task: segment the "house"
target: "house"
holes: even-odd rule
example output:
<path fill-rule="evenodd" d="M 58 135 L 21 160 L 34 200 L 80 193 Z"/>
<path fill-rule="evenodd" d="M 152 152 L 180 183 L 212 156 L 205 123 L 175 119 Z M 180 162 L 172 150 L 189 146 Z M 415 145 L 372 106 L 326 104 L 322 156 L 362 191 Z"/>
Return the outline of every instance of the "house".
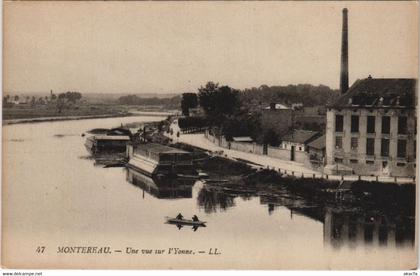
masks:
<path fill-rule="evenodd" d="M 323 135 L 319 137 L 312 141 L 307 144 L 307 152 L 309 153 L 309 157 L 312 164 L 319 166 L 324 165 L 324 161 L 326 149 L 326 137 L 327 136 Z"/>
<path fill-rule="evenodd" d="M 306 152 L 307 150 L 307 144 L 314 140 L 320 136 L 320 133 L 315 131 L 303 130 L 297 129 L 299 130 L 294 130 L 288 133 L 281 138 L 282 140 L 280 147 L 282 149 L 290 150 L 291 152 L 291 160 L 294 161 L 295 157 L 294 159 L 295 152 Z"/>
<path fill-rule="evenodd" d="M 333 168 L 337 163 L 351 168 L 355 174 L 364 175 L 409 176 L 415 176 L 416 156 L 416 79 L 386 78 L 374 78 L 370 77 L 356 81 L 351 87 L 340 96 L 334 104 L 328 106 L 327 115 L 326 140 L 326 149 L 327 167 Z"/>

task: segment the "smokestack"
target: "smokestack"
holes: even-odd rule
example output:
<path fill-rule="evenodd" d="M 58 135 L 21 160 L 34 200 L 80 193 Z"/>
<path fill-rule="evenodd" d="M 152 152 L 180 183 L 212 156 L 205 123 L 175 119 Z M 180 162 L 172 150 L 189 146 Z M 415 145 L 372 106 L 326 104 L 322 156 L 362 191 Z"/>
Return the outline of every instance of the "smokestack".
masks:
<path fill-rule="evenodd" d="M 349 87 L 348 72 L 348 19 L 347 15 L 348 11 L 347 8 L 344 8 L 343 11 L 342 35 L 341 56 L 341 67 L 340 82 L 340 86 L 341 94 L 343 94 L 347 91 Z"/>

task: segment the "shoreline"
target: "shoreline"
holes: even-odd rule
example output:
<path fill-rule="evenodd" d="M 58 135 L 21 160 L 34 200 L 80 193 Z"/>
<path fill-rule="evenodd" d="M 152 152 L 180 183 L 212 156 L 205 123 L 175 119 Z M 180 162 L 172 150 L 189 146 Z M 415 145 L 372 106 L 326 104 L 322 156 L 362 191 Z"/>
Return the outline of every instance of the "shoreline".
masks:
<path fill-rule="evenodd" d="M 36 123 L 45 122 L 64 121 L 79 120 L 90 119 L 113 118 L 131 117 L 138 116 L 145 116 L 156 117 L 167 116 L 171 113 L 165 114 L 167 113 L 149 112 L 141 112 L 135 113 L 129 112 L 131 113 L 119 114 L 112 114 L 92 115 L 88 115 L 66 116 L 44 117 L 33 118 L 11 119 L 2 120 L 2 124 L 3 126 L 7 125 L 22 124 Z"/>
<path fill-rule="evenodd" d="M 282 174 L 286 174 L 290 176 L 308 179 L 325 179 L 333 181 L 357 181 L 380 182 L 392 185 L 415 185 L 416 181 L 411 177 L 390 177 L 382 176 L 378 177 L 372 176 L 344 175 L 340 175 L 326 174 L 306 168 L 303 164 L 274 158 L 263 155 L 257 155 L 250 153 L 224 148 L 217 145 L 205 138 L 204 134 L 182 134 L 178 137 L 164 133 L 164 135 L 176 142 L 186 144 L 212 152 L 221 152 L 221 154 L 227 157 L 239 160 L 265 168 L 275 170 Z"/>
<path fill-rule="evenodd" d="M 226 182 L 206 184 L 213 188 L 222 188 L 229 193 L 230 192 L 234 195 L 242 194 L 250 192 L 259 195 L 269 187 L 272 194 L 262 194 L 276 198 L 281 196 L 282 188 L 284 188 L 293 195 L 302 197 L 305 202 L 303 205 L 311 205 L 311 203 L 316 203 L 318 207 L 328 207 L 339 208 L 343 211 L 353 211 L 358 208 L 367 209 L 374 207 L 389 214 L 395 212 L 400 214 L 403 213 L 408 217 L 413 216 L 413 211 L 415 207 L 414 185 L 389 185 L 389 183 L 379 182 L 371 182 L 359 180 L 352 181 L 351 185 L 344 188 L 339 186 L 341 181 L 337 180 L 314 178 L 302 178 L 298 176 L 293 176 L 282 173 L 276 170 L 264 168 L 254 168 L 252 164 L 222 156 L 213 156 L 207 150 L 191 145 L 180 142 L 173 145 L 174 147 L 189 151 L 205 152 L 209 157 L 211 156 L 209 163 L 199 165 L 200 170 L 204 171 L 214 178 L 227 180 Z M 295 202 L 291 205 L 298 207 L 300 206 Z"/>

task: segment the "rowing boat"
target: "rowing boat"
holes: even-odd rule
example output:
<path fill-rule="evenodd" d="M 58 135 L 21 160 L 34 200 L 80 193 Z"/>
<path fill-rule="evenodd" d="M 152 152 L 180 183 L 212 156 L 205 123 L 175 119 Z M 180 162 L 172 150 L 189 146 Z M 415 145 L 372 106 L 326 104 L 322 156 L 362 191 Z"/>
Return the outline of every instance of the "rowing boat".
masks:
<path fill-rule="evenodd" d="M 181 219 L 173 218 L 166 217 L 167 223 L 171 224 L 184 225 L 199 226 L 203 226 L 203 227 L 207 226 L 204 224 L 207 222 L 203 221 L 197 221 L 185 219 Z"/>

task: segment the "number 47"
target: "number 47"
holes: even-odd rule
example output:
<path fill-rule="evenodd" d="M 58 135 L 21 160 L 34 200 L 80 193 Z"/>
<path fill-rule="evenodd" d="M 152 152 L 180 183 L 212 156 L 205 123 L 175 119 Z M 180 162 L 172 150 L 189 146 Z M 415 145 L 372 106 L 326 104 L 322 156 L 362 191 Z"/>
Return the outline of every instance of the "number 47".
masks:
<path fill-rule="evenodd" d="M 38 246 L 36 250 L 37 253 L 44 253 L 45 247 L 46 246 Z"/>

